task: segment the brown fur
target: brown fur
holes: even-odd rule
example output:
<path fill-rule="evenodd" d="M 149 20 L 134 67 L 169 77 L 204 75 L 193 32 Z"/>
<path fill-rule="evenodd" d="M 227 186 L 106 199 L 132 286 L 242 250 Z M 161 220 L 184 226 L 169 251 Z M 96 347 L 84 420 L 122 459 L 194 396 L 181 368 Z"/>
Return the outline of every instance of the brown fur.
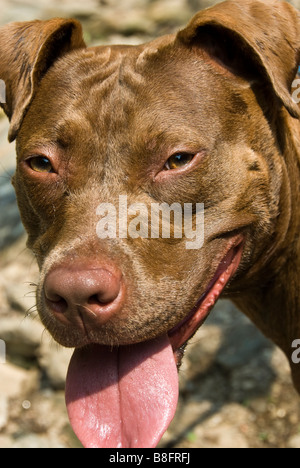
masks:
<path fill-rule="evenodd" d="M 180 34 L 162 37 L 148 44 L 134 47 L 121 46 L 85 48 L 78 21 L 57 19 L 7 25 L 0 29 L 0 78 L 6 81 L 7 99 L 4 109 L 11 122 L 9 140 L 17 139 L 18 164 L 14 181 L 22 218 L 29 235 L 28 245 L 34 251 L 41 270 L 41 279 L 37 297 L 41 318 L 56 340 L 67 346 L 84 345 L 84 338 L 75 327 L 63 327 L 48 311 L 43 299 L 43 287 L 46 276 L 54 266 L 80 258 L 84 263 L 96 258 L 98 262 L 121 270 L 126 287 L 126 299 L 120 313 L 105 324 L 90 331 L 93 340 L 110 345 L 125 344 L 149 339 L 167 332 L 186 316 L 206 288 L 222 259 L 230 237 L 240 231 L 246 239 L 242 262 L 237 273 L 225 292 L 255 323 L 263 332 L 282 348 L 290 361 L 292 341 L 300 337 L 299 300 L 300 261 L 299 216 L 299 107 L 292 101 L 291 88 L 299 64 L 300 21 L 298 12 L 287 3 L 274 1 L 230 0 L 197 14 Z M 119 194 L 127 194 L 128 202 L 205 203 L 205 242 L 201 250 L 186 250 L 184 239 L 98 239 L 96 235 L 96 209 L 100 202 L 117 203 Z M 159 173 L 169 156 L 186 146 L 195 152 L 202 151 L 202 159 L 190 170 L 178 175 Z M 31 154 L 49 154 L 59 169 L 59 175 L 35 176 L 25 170 L 25 161 Z M 300 366 L 291 364 L 295 385 L 300 392 Z"/>

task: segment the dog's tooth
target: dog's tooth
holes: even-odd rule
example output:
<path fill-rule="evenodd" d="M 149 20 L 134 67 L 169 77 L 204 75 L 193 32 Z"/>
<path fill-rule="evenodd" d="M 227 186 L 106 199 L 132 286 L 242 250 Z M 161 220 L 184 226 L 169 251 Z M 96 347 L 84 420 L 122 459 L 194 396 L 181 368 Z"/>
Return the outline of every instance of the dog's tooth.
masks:
<path fill-rule="evenodd" d="M 219 283 L 222 285 L 224 285 L 226 281 L 224 276 L 222 275 L 219 279 Z"/>

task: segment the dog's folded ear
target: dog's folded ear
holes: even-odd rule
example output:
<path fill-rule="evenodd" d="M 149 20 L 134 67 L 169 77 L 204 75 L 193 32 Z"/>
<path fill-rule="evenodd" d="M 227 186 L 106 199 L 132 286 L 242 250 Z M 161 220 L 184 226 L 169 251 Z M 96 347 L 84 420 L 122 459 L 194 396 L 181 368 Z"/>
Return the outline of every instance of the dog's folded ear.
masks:
<path fill-rule="evenodd" d="M 262 78 L 271 85 L 273 91 L 293 117 L 300 118 L 300 108 L 292 97 L 292 84 L 295 79 L 300 59 L 300 13 L 288 3 L 279 1 L 269 0 L 260 1 L 256 0 L 229 0 L 206 10 L 199 12 L 191 21 L 186 28 L 178 33 L 177 40 L 191 47 L 198 47 L 206 52 L 217 63 L 235 74 Z"/>
<path fill-rule="evenodd" d="M 39 21 L 12 23 L 0 28 L 0 79 L 5 91 L 5 97 L 0 104 L 10 120 L 9 141 L 13 141 L 16 137 L 24 116 L 32 100 L 39 82 L 54 62 L 64 54 L 74 49 L 85 47 L 82 34 L 82 27 L 78 21 L 55 18 L 48 21 Z"/>

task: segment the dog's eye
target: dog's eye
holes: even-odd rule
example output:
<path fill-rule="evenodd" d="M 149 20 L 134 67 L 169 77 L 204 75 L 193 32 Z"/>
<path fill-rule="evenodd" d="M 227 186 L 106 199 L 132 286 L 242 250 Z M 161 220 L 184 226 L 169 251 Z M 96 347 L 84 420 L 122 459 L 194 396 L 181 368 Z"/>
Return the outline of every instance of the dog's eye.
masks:
<path fill-rule="evenodd" d="M 191 162 L 195 155 L 190 153 L 186 153 L 182 152 L 184 153 L 177 153 L 171 156 L 167 161 L 165 165 L 165 170 L 170 170 L 179 169 L 187 165 Z"/>
<path fill-rule="evenodd" d="M 36 172 L 43 173 L 53 173 L 54 171 L 52 165 L 50 161 L 47 157 L 41 156 L 35 156 L 37 157 L 32 157 L 29 161 L 29 165 L 32 170 Z"/>

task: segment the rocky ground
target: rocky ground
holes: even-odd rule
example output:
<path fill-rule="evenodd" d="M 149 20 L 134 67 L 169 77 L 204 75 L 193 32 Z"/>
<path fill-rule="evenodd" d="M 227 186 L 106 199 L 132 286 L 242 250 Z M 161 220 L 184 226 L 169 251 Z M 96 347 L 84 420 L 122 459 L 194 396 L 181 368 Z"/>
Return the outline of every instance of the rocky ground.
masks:
<path fill-rule="evenodd" d="M 165 447 L 232 448 L 272 448 L 300 448 L 300 412 L 299 399 L 292 387 L 287 361 L 282 353 L 260 334 L 251 323 L 227 301 L 221 301 L 206 324 L 197 333 L 188 348 L 180 373 L 181 396 L 176 415 L 160 446 Z M 0 117 L 0 341 L 0 384 L 0 448 L 58 448 L 81 447 L 69 426 L 64 401 L 65 374 L 71 353 L 53 342 L 39 321 L 35 308 L 34 291 L 38 276 L 34 260 L 26 249 L 10 179 L 14 163 L 14 146 L 6 143 L 7 123 Z M 76 0 L 0 0 L 0 23 L 56 16 L 74 16 L 83 21 L 87 42 L 138 42 L 178 28 L 197 10 L 210 4 L 210 0 L 88 0 L 84 2 Z M 3 358 L 3 341 L 6 345 L 6 363 Z"/>

